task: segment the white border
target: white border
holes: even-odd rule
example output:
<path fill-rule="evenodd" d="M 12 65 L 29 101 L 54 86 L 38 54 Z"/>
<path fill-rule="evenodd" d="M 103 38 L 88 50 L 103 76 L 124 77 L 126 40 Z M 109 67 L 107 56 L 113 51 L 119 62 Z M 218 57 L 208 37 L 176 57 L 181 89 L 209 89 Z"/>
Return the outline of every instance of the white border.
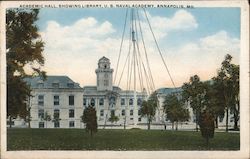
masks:
<path fill-rule="evenodd" d="M 154 158 L 185 158 L 189 159 L 198 158 L 205 159 L 224 158 L 231 159 L 250 158 L 249 149 L 249 116 L 250 112 L 249 105 L 249 8 L 247 1 L 239 0 L 235 0 L 231 1 L 162 1 L 118 1 L 79 1 L 65 1 L 61 2 L 57 1 L 15 1 L 1 2 L 1 15 L 0 19 L 1 29 L 1 44 L 0 64 L 1 84 L 0 86 L 1 90 L 0 94 L 1 96 L 0 100 L 1 104 L 1 154 L 0 158 L 9 159 L 29 158 L 33 159 L 50 158 L 56 159 L 57 158 L 107 158 L 111 159 L 116 158 L 121 158 L 125 159 L 130 158 L 141 158 L 145 159 Z M 240 68 L 240 103 L 241 107 L 240 112 L 240 124 L 241 128 L 240 135 L 240 151 L 6 151 L 6 66 L 5 43 L 6 45 L 5 36 L 5 8 L 17 7 L 21 4 L 48 4 L 53 4 L 87 4 L 106 4 L 110 3 L 115 4 L 130 4 L 134 3 L 139 4 L 154 4 L 156 3 L 161 4 L 184 5 L 192 5 L 196 7 L 241 7 L 241 41 Z"/>

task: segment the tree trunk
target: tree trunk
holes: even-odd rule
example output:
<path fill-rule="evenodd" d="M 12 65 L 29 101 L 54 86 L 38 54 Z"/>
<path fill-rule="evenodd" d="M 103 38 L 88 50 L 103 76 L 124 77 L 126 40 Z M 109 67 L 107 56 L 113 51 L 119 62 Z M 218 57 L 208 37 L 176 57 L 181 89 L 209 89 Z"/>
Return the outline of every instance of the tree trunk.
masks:
<path fill-rule="evenodd" d="M 234 117 L 234 130 L 239 130 L 238 126 L 239 114 L 239 105 L 236 104 L 235 106 Z M 236 106 L 238 106 L 238 111 L 236 107 Z"/>
<path fill-rule="evenodd" d="M 148 130 L 150 130 L 150 120 L 148 120 Z"/>
<path fill-rule="evenodd" d="M 172 130 L 174 130 L 174 122 L 172 122 Z"/>
<path fill-rule="evenodd" d="M 176 132 L 178 129 L 178 121 L 176 121 Z"/>
<path fill-rule="evenodd" d="M 9 124 L 10 126 L 8 127 L 12 128 L 12 117 L 10 115 L 9 120 Z"/>
<path fill-rule="evenodd" d="M 196 110 L 196 132 L 198 132 L 198 115 Z"/>
<path fill-rule="evenodd" d="M 29 116 L 28 123 L 28 128 L 31 128 L 30 122 L 30 118 Z"/>
<path fill-rule="evenodd" d="M 234 113 L 234 130 L 239 130 L 238 125 L 238 119 L 239 119 L 237 114 Z"/>
<path fill-rule="evenodd" d="M 124 131 L 126 128 L 126 116 L 124 119 Z"/>
<path fill-rule="evenodd" d="M 228 132 L 228 116 L 229 118 L 228 114 L 229 116 L 228 111 L 228 107 L 226 107 L 226 132 Z"/>
<path fill-rule="evenodd" d="M 215 128 L 218 128 L 218 115 L 215 119 Z"/>

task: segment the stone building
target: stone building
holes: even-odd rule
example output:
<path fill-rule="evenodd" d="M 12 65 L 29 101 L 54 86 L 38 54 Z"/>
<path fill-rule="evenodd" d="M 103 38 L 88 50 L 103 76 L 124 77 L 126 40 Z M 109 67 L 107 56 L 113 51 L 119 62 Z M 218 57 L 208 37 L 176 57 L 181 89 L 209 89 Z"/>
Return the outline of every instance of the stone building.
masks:
<path fill-rule="evenodd" d="M 101 128 L 105 126 L 109 126 L 114 125 L 122 127 L 125 125 L 128 127 L 141 127 L 147 123 L 147 118 L 140 118 L 140 112 L 139 110 L 143 100 L 147 100 L 147 95 L 146 91 L 133 93 L 135 92 L 131 90 L 125 90 L 113 85 L 113 70 L 110 66 L 110 60 L 103 56 L 98 62 L 97 70 L 95 70 L 96 76 L 96 86 L 87 86 L 81 87 L 67 76 L 48 76 L 46 80 L 42 81 L 39 77 L 27 78 L 26 81 L 30 86 L 32 90 L 32 95 L 29 100 L 28 105 L 30 108 L 31 121 L 29 125 L 33 128 L 84 128 L 84 125 L 81 121 L 81 117 L 85 108 L 91 105 L 96 107 L 98 127 Z M 170 94 L 174 92 L 180 94 L 182 90 L 179 88 L 162 88 L 157 90 L 156 90 L 159 102 L 159 105 L 156 111 L 155 117 L 151 124 L 160 125 L 169 124 L 167 120 L 162 106 L 166 95 Z M 195 121 L 195 117 L 190 106 L 186 105 L 189 110 L 191 119 L 185 123 L 194 128 Z M 16 120 L 13 127 L 25 127 L 28 125 L 22 120 Z M 110 118 L 111 114 L 112 114 L 118 117 L 119 121 L 115 123 L 110 123 L 108 119 Z M 230 114 L 229 125 L 233 125 L 232 115 Z M 45 119 L 47 115 L 51 116 L 51 121 Z M 225 124 L 225 117 L 219 124 L 221 125 Z"/>

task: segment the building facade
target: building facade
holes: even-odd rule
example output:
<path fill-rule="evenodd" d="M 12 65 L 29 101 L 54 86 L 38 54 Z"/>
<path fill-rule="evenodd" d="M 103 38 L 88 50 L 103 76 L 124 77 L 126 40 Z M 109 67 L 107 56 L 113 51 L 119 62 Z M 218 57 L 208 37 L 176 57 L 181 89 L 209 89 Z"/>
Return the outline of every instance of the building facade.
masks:
<path fill-rule="evenodd" d="M 147 119 L 140 116 L 140 108 L 143 100 L 147 100 L 147 95 L 146 91 L 136 92 L 129 90 L 123 90 L 117 86 L 113 86 L 113 70 L 110 66 L 110 60 L 103 56 L 98 62 L 97 70 L 95 70 L 96 76 L 96 86 L 84 86 L 83 88 L 66 76 L 48 76 L 45 81 L 41 80 L 39 77 L 27 78 L 26 81 L 30 86 L 32 90 L 32 95 L 29 100 L 28 105 L 30 109 L 31 120 L 30 124 L 31 128 L 84 128 L 84 125 L 81 120 L 81 117 L 85 108 L 89 106 L 95 107 L 97 114 L 97 120 L 99 128 L 112 125 L 121 126 L 139 127 L 144 125 L 147 123 Z M 156 90 L 159 102 L 154 119 L 151 124 L 160 125 L 164 125 L 170 122 L 166 121 L 166 116 L 163 110 L 163 103 L 166 95 L 173 93 L 173 92 L 181 94 L 181 88 L 163 88 Z M 194 125 L 195 123 L 195 117 L 189 105 L 187 103 L 187 109 L 189 109 L 191 119 L 185 124 Z M 115 123 L 112 123 L 108 120 L 112 114 L 118 117 L 119 121 Z M 28 124 L 21 120 L 16 120 L 14 125 L 19 125 L 19 127 L 24 127 Z M 225 119 L 219 123 L 224 125 Z M 233 120 L 230 120 L 229 124 L 233 125 Z"/>

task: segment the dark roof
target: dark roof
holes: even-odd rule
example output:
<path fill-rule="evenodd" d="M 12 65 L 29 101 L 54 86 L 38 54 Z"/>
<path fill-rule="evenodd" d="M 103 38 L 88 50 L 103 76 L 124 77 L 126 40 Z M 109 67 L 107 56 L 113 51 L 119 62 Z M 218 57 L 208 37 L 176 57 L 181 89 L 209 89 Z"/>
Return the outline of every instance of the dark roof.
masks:
<path fill-rule="evenodd" d="M 103 56 L 103 57 L 99 59 L 99 62 L 104 61 L 110 61 L 107 57 Z"/>
<path fill-rule="evenodd" d="M 161 88 L 157 90 L 156 89 L 157 93 L 162 94 L 167 94 L 165 95 L 170 94 L 176 92 L 181 92 L 182 90 L 182 88 L 180 87 L 176 87 L 178 88 Z"/>
<path fill-rule="evenodd" d="M 47 76 L 46 80 L 43 81 L 40 77 L 35 77 L 25 78 L 24 81 L 31 86 L 31 88 L 63 88 L 81 88 L 78 83 L 76 83 L 67 76 Z M 59 84 L 59 87 L 56 86 Z"/>

